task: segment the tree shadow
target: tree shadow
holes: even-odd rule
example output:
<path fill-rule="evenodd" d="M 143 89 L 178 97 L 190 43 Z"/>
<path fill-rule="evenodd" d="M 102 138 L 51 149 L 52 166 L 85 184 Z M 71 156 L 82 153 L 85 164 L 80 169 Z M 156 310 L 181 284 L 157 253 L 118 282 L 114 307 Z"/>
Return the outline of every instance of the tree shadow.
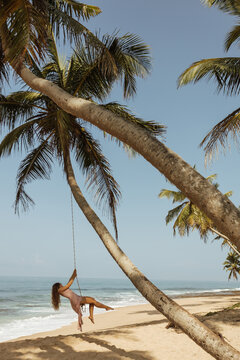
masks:
<path fill-rule="evenodd" d="M 51 359 L 56 360 L 80 360 L 118 360 L 122 359 L 131 360 L 154 360 L 148 352 L 136 350 L 128 351 L 120 347 L 118 347 L 109 341 L 98 338 L 102 335 L 126 336 L 126 333 L 129 338 L 129 332 L 123 327 L 115 329 L 111 329 L 103 331 L 97 331 L 93 333 L 79 334 L 74 334 L 66 336 L 61 336 L 41 338 L 29 340 L 25 340 L 0 344 L 0 358 L 6 360 L 47 360 Z M 87 350 L 81 350 L 81 341 L 94 344 L 101 347 L 101 351 Z M 73 346 L 69 345 L 71 338 L 75 338 Z M 127 328 L 134 327 L 140 324 L 133 324 L 135 325 L 124 326 Z M 74 349 L 75 345 L 79 350 Z"/>

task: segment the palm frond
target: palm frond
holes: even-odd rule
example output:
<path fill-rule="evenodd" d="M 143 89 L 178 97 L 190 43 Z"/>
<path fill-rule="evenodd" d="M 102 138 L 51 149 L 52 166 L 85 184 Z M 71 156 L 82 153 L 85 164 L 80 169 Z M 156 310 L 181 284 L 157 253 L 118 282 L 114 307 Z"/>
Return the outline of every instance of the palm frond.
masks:
<path fill-rule="evenodd" d="M 118 183 L 116 182 L 111 173 L 111 169 L 109 163 L 102 153 L 100 146 L 82 126 L 76 123 L 73 129 L 71 130 L 74 136 L 75 140 L 73 144 L 73 148 L 75 152 L 75 158 L 80 167 L 87 177 L 86 181 L 88 189 L 95 191 L 95 197 L 96 203 L 100 206 L 103 202 L 103 208 L 109 211 L 111 219 L 113 223 L 116 235 L 116 239 L 118 239 L 118 234 L 116 218 L 116 208 L 121 195 Z"/>
<path fill-rule="evenodd" d="M 15 65 L 19 62 L 19 58 L 23 61 L 26 54 L 27 53 L 37 61 L 44 58 L 44 50 L 46 43 L 48 29 L 47 26 L 46 19 L 36 6 L 35 6 L 28 0 L 17 0 L 19 1 L 10 0 L 1 5 L 0 11 L 0 22 L 1 34 L 5 37 L 1 39 L 7 47 L 6 56 L 6 60 Z M 44 4 L 45 0 L 43 0 Z"/>
<path fill-rule="evenodd" d="M 13 150 L 22 151 L 23 149 L 28 150 L 28 146 L 29 147 L 33 146 L 36 138 L 35 137 L 34 127 L 37 123 L 39 119 L 35 119 L 30 121 L 19 126 L 6 135 L 0 144 L 0 157 L 6 156 L 10 155 Z"/>
<path fill-rule="evenodd" d="M 167 215 L 165 219 L 166 223 L 167 224 L 179 215 L 179 214 L 182 210 L 182 208 L 189 202 L 185 202 L 181 204 L 173 209 L 169 210 Z"/>
<path fill-rule="evenodd" d="M 66 83 L 66 87 L 73 95 L 77 95 L 86 98 L 90 98 L 94 97 L 101 101 L 108 95 L 112 87 L 112 83 L 109 81 L 107 76 L 100 70 L 98 58 L 96 56 L 96 51 L 88 51 L 83 47 L 78 47 L 75 51 L 74 55 L 71 59 L 71 68 L 69 69 Z"/>
<path fill-rule="evenodd" d="M 238 0 L 201 0 L 201 2 L 205 5 L 210 6 L 208 7 L 214 6 L 218 7 L 221 10 L 225 12 L 229 13 L 233 15 L 239 16 L 240 14 L 240 5 Z"/>
<path fill-rule="evenodd" d="M 5 60 L 5 57 L 2 46 L 1 37 L 0 39 L 0 93 L 1 91 L 1 86 L 4 82 L 5 81 L 9 82 L 8 81 L 9 75 L 8 77 L 9 70 L 8 65 Z"/>
<path fill-rule="evenodd" d="M 211 131 L 206 135 L 200 144 L 201 148 L 204 144 L 204 150 L 206 155 L 206 159 L 210 161 L 214 156 L 214 155 L 218 153 L 218 146 L 220 145 L 223 150 L 229 145 L 228 140 L 230 134 L 233 140 L 237 143 L 238 141 L 238 137 L 240 129 L 240 107 L 230 114 L 224 119 L 213 127 Z"/>
<path fill-rule="evenodd" d="M 175 191 L 164 189 L 162 189 L 158 196 L 161 198 L 165 197 L 172 200 L 173 203 L 178 202 L 180 202 L 187 198 L 186 197 L 181 191 Z"/>
<path fill-rule="evenodd" d="M 83 20 L 87 21 L 88 20 L 92 17 L 96 16 L 101 13 L 101 9 L 99 7 L 91 5 L 84 4 L 74 0 L 56 0 L 55 2 L 51 2 L 51 6 L 49 8 L 51 20 L 52 25 L 53 24 L 55 19 L 54 15 L 57 10 L 60 10 L 65 13 L 70 17 L 74 17 L 79 20 Z"/>
<path fill-rule="evenodd" d="M 140 38 L 132 34 L 127 34 L 120 37 L 115 34 L 110 35 L 106 34 L 102 37 L 101 41 L 97 38 L 100 36 L 96 34 L 95 36 L 99 44 L 93 39 L 85 43 L 79 40 L 75 52 L 76 59 L 79 63 L 78 68 L 80 72 L 77 81 L 80 83 L 77 88 L 78 90 L 84 85 L 86 76 L 90 79 L 93 75 L 98 77 L 100 80 L 100 90 L 105 89 L 106 95 L 110 92 L 113 82 L 117 80 L 122 80 L 124 91 L 124 96 L 127 97 L 134 95 L 136 91 L 136 77 L 143 77 L 149 73 L 151 65 L 148 46 L 143 43 Z M 92 95 L 96 97 L 96 89 Z M 87 70 L 83 73 L 84 67 Z M 101 82 L 103 82 L 103 86 L 101 86 Z M 81 79 L 82 72 L 83 74 Z"/>
<path fill-rule="evenodd" d="M 11 130 L 15 127 L 16 122 L 20 123 L 25 121 L 25 119 L 30 118 L 35 114 L 35 112 L 39 110 L 44 111 L 44 108 L 40 105 L 42 105 L 44 96 L 42 94 L 31 91 L 21 91 L 10 94 L 6 97 L 0 94 L 0 121 L 1 125 Z"/>
<path fill-rule="evenodd" d="M 163 137 L 163 136 L 166 131 L 166 126 L 164 125 L 158 124 L 157 122 L 153 121 L 146 121 L 133 115 L 129 109 L 127 107 L 120 104 L 116 102 L 112 102 L 105 104 L 101 104 L 100 106 L 122 117 L 126 120 L 136 124 L 138 126 L 145 129 L 153 135 Z"/>
<path fill-rule="evenodd" d="M 212 222 L 198 207 L 193 204 L 191 206 L 191 211 L 186 221 L 190 229 L 191 228 L 193 229 L 191 230 L 197 229 L 200 235 L 200 238 L 204 240 L 204 242 L 206 242 L 210 231 L 210 227 L 212 226 Z"/>
<path fill-rule="evenodd" d="M 188 236 L 189 232 L 190 228 L 191 228 L 188 223 L 187 220 L 189 217 L 192 211 L 192 204 L 189 202 L 184 203 L 186 204 L 182 204 L 180 205 L 185 205 L 181 207 L 183 208 L 182 209 L 179 213 L 175 222 L 173 226 L 174 235 L 176 235 L 176 228 L 181 236 L 184 236 L 186 233 Z"/>
<path fill-rule="evenodd" d="M 210 183 L 214 183 L 212 182 L 215 181 L 217 177 L 217 174 L 213 174 L 206 177 L 206 178 Z"/>
<path fill-rule="evenodd" d="M 239 94 L 240 88 L 240 73 L 239 75 L 240 58 L 228 57 L 224 58 L 205 59 L 194 63 L 179 76 L 178 83 L 179 87 L 187 84 L 191 82 L 195 83 L 203 78 L 207 78 L 208 80 L 213 79 L 217 82 L 217 90 L 220 91 L 221 90 L 228 95 Z"/>
<path fill-rule="evenodd" d="M 64 59 L 60 58 L 57 49 L 56 43 L 54 37 L 53 33 L 51 38 L 50 36 L 47 43 L 47 51 L 49 59 L 48 63 L 44 65 L 41 72 L 42 72 L 42 77 L 56 84 L 61 88 L 65 88 L 65 82 L 66 66 L 66 62 Z"/>
<path fill-rule="evenodd" d="M 113 57 L 117 67 L 118 71 L 118 75 L 122 80 L 124 95 L 125 99 L 132 96 L 136 93 L 136 77 L 144 77 L 150 72 L 151 66 L 151 59 L 149 53 L 149 47 L 144 43 L 142 41 L 140 37 L 134 34 L 128 33 L 120 37 L 114 35 L 104 35 L 103 40 Z M 103 63 L 104 59 L 101 58 L 101 62 Z"/>
<path fill-rule="evenodd" d="M 240 38 L 240 25 L 236 25 L 227 35 L 224 46 L 227 52 L 232 45 L 232 44 L 236 42 L 238 45 Z"/>
<path fill-rule="evenodd" d="M 17 175 L 17 189 L 15 203 L 15 212 L 19 212 L 19 206 L 22 205 L 23 210 L 26 211 L 31 203 L 32 206 L 34 203 L 32 199 L 28 195 L 25 191 L 25 185 L 33 180 L 40 179 L 50 179 L 53 151 L 52 147 L 48 144 L 48 140 L 45 140 L 36 148 L 31 151 L 20 164 Z"/>

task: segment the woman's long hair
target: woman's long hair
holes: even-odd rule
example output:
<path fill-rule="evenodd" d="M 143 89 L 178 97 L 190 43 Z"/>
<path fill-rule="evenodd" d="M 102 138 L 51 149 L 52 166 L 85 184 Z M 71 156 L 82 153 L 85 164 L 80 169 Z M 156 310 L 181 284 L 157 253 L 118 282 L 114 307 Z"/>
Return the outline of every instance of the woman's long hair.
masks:
<path fill-rule="evenodd" d="M 58 290 L 61 284 L 59 283 L 55 283 L 52 287 L 52 305 L 55 310 L 58 310 L 59 308 L 60 302 L 61 302 L 60 298 L 60 294 L 59 294 Z"/>

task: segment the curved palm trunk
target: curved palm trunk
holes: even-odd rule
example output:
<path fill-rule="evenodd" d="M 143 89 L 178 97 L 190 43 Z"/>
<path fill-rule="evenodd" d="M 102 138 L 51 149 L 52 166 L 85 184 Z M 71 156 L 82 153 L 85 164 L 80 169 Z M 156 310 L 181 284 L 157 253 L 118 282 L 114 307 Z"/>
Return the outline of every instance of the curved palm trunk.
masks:
<path fill-rule="evenodd" d="M 219 236 L 226 240 L 227 243 L 232 250 L 239 256 L 240 256 L 240 254 L 238 250 L 233 246 L 228 238 L 224 235 L 219 232 L 215 229 L 211 227 L 209 227 L 210 230 Z"/>
<path fill-rule="evenodd" d="M 140 154 L 165 176 L 213 221 L 217 229 L 222 233 L 227 236 L 240 252 L 240 212 L 227 197 L 222 195 L 219 191 L 179 156 L 146 131 L 103 108 L 86 100 L 74 97 L 46 79 L 39 78 L 32 73 L 29 69 L 21 65 L 16 70 L 19 75 L 31 88 L 44 94 L 50 98 L 61 108 L 65 111 L 73 115 L 91 123 L 127 144 Z"/>
<path fill-rule="evenodd" d="M 214 333 L 197 319 L 163 293 L 143 275 L 124 253 L 117 244 L 103 223 L 86 201 L 76 181 L 69 154 L 66 154 L 64 161 L 65 169 L 69 186 L 76 201 L 86 217 L 95 230 L 110 254 L 130 280 L 139 291 L 152 305 L 172 322 L 182 329 L 190 338 L 216 359 L 227 360 L 240 360 L 240 353 Z"/>

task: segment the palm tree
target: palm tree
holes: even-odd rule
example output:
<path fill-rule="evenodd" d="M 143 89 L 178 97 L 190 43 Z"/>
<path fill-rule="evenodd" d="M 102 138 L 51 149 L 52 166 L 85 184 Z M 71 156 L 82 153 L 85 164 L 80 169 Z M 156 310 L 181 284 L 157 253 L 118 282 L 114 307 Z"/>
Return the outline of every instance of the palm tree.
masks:
<path fill-rule="evenodd" d="M 0 156 L 10 155 L 12 151 L 24 148 L 29 152 L 20 165 L 17 177 L 17 191 L 15 205 L 15 210 L 18 211 L 21 204 L 25 211 L 33 201 L 25 191 L 25 185 L 35 178 L 49 178 L 54 156 L 63 166 L 65 171 L 68 175 L 68 167 L 72 167 L 69 154 L 73 152 L 76 161 L 86 176 L 88 188 L 95 190 L 95 197 L 98 203 L 105 202 L 109 208 L 117 239 L 116 208 L 120 195 L 119 186 L 111 174 L 109 163 L 101 152 L 100 146 L 87 129 L 85 122 L 65 112 L 59 108 L 47 97 L 37 92 L 28 90 L 16 92 L 6 97 L 2 96 L 0 104 L 1 108 L 1 121 L 10 131 L 0 145 Z M 98 51 L 87 52 L 84 44 L 79 44 L 73 55 L 68 62 L 61 62 L 58 55 L 56 44 L 53 39 L 49 39 L 47 48 L 50 60 L 41 70 L 31 58 L 31 70 L 43 79 L 49 79 L 70 93 L 83 98 L 94 99 L 101 101 L 109 94 L 115 78 L 102 72 L 98 65 L 100 55 Z M 138 39 L 128 34 L 122 37 L 104 35 L 102 42 L 115 59 L 120 77 L 124 77 L 124 92 L 135 91 L 134 71 L 137 67 L 144 70 L 144 64 L 135 62 L 133 72 L 126 55 L 129 49 L 137 45 Z M 139 126 L 156 135 L 164 134 L 164 127 L 151 121 L 146 122 L 130 113 L 127 108 L 117 103 L 111 102 L 100 106 L 114 113 L 121 114 L 127 121 L 135 123 Z M 146 50 L 142 44 L 143 53 Z"/>
<path fill-rule="evenodd" d="M 215 355 L 230 352 L 236 358 L 239 354 L 225 343 L 216 335 L 206 328 L 195 318 L 170 299 L 150 282 L 131 262 L 118 246 L 109 232 L 86 201 L 76 181 L 70 157 L 70 151 L 74 154 L 76 160 L 84 171 L 90 176 L 90 182 L 98 187 L 98 192 L 109 199 L 108 203 L 111 209 L 114 219 L 115 209 L 119 194 L 118 186 L 110 173 L 109 166 L 102 154 L 99 146 L 87 130 L 84 122 L 60 109 L 47 97 L 38 92 L 28 91 L 20 91 L 1 99 L 1 119 L 3 124 L 7 126 L 10 132 L 4 139 L 0 145 L 0 156 L 10 155 L 12 151 L 24 149 L 30 150 L 20 165 L 17 177 L 17 185 L 16 208 L 21 204 L 25 207 L 33 201 L 25 191 L 25 185 L 33 179 L 49 177 L 53 158 L 56 158 L 62 165 L 69 185 L 76 201 L 112 256 L 136 287 L 148 301 L 172 321 L 182 328 L 186 333 L 209 352 Z M 51 62 L 40 69 L 32 59 L 32 71 L 42 79 L 49 78 L 70 92 L 80 96 L 93 97 L 100 101 L 111 88 L 111 83 L 109 79 L 104 77 L 98 66 L 93 66 L 92 62 L 87 62 L 91 59 L 85 51 L 85 47 L 78 49 L 68 63 L 63 66 L 59 60 L 54 42 L 50 42 L 49 47 Z M 151 122 L 145 122 L 136 118 L 120 105 L 115 103 L 100 106 L 108 107 L 109 111 L 119 113 L 125 117 L 126 121 L 133 122 L 139 127 L 146 129 L 147 133 L 157 134 L 162 133 L 163 128 Z M 98 84 L 99 91 L 96 95 L 96 87 L 91 86 Z M 205 341 L 206 337 L 212 340 L 209 343 Z M 212 341 L 215 345 L 217 350 L 213 348 Z M 81 67 L 82 74 L 78 73 Z"/>
<path fill-rule="evenodd" d="M 116 113 L 85 98 L 80 98 L 63 90 L 59 85 L 48 79 L 43 78 L 36 72 L 32 71 L 32 64 L 34 60 L 34 54 L 28 52 L 27 45 L 22 52 L 17 50 L 17 44 L 13 42 L 14 36 L 14 30 L 9 28 L 9 24 L 13 23 L 16 16 L 14 7 L 20 0 L 10 0 L 9 4 L 13 5 L 13 11 L 8 14 L 6 6 L 2 6 L 0 25 L 1 53 L 0 59 L 2 65 L 9 64 L 29 87 L 47 96 L 61 109 L 77 118 L 87 121 L 120 140 L 141 154 L 171 181 L 174 183 L 201 207 L 205 208 L 209 216 L 216 220 L 217 227 L 227 234 L 231 235 L 231 240 L 240 247 L 238 236 L 240 225 L 240 215 L 238 211 L 230 202 L 226 202 L 223 196 L 200 175 L 174 153 L 157 140 L 150 131 L 127 119 L 124 112 L 120 111 Z M 108 231 L 97 216 L 86 202 L 76 182 L 68 153 L 66 151 L 65 164 L 68 174 L 68 181 L 77 202 L 95 229 L 109 251 L 122 269 L 138 289 L 155 307 L 181 328 L 197 343 L 216 358 L 233 359 L 239 358 L 238 352 L 205 327 L 197 320 L 176 304 L 152 284 L 130 261 L 118 246 Z M 94 49 L 98 50 L 101 56 L 97 67 L 107 75 L 117 80 L 120 74 L 113 58 L 108 51 L 97 38 L 91 35 L 89 40 L 85 35 L 85 46 L 90 51 Z M 136 46 L 127 54 L 126 74 L 130 63 L 135 76 L 139 71 L 138 62 L 134 57 L 134 52 L 137 57 L 141 51 L 141 46 Z M 130 85 L 130 91 L 125 92 L 126 97 L 134 93 L 134 77 L 122 76 L 126 91 Z M 57 5 L 65 0 L 53 0 Z M 141 58 L 144 62 L 148 57 L 144 54 Z M 26 22 L 21 22 L 21 27 L 25 28 Z M 38 52 L 37 38 L 34 43 Z M 223 215 L 226 222 L 220 221 Z M 66 0 L 69 5 L 74 1 Z M 191 186 L 187 181 L 191 177 Z M 131 80 L 126 84 L 125 78 Z M 44 14 L 39 12 L 39 18 Z M 229 215 L 225 215 L 226 208 Z M 33 3 L 33 0 L 29 0 L 28 3 Z M 26 4 L 27 0 L 21 0 Z M 9 54 L 13 54 L 13 60 Z M 31 19 L 29 24 L 33 25 Z M 86 30 L 82 33 L 86 35 Z M 205 194 L 203 198 L 203 189 Z"/>
<path fill-rule="evenodd" d="M 120 114 L 116 114 L 94 103 L 83 98 L 78 98 L 61 89 L 58 85 L 48 80 L 39 77 L 30 70 L 29 66 L 29 62 L 23 63 L 22 57 L 16 55 L 12 61 L 8 54 L 20 54 L 17 49 L 18 43 L 11 43 L 11 34 L 15 35 L 15 30 L 8 27 L 14 20 L 16 16 L 15 8 L 17 12 L 22 7 L 17 5 L 24 1 L 32 4 L 32 0 L 12 0 L 7 2 L 1 7 L 0 20 L 0 29 L 1 49 L 0 60 L 2 65 L 10 65 L 14 70 L 23 80 L 27 84 L 33 89 L 47 96 L 60 108 L 74 116 L 85 120 L 96 126 L 105 132 L 123 142 L 139 153 L 174 184 L 192 201 L 214 221 L 216 228 L 222 233 L 229 237 L 232 243 L 236 245 L 240 251 L 240 241 L 239 237 L 240 227 L 240 214 L 237 208 L 216 189 L 176 154 L 148 132 L 144 128 L 140 128 L 134 124 L 125 120 Z M 112 59 L 105 48 L 100 45 L 96 48 L 102 48 L 102 53 L 101 62 L 103 69 L 110 67 L 112 74 L 115 75 L 117 71 Z M 72 9 L 70 5 L 74 3 L 66 0 L 70 18 L 75 8 L 75 3 Z M 20 33 L 23 28 L 27 27 L 26 22 L 21 22 L 21 26 L 17 25 Z M 50 2 L 54 4 L 64 3 L 64 0 L 54 0 Z M 11 11 L 8 10 L 7 4 L 11 4 Z M 87 41 L 87 46 L 91 47 L 91 41 Z M 34 22 L 29 14 L 30 24 Z M 38 18 L 43 17 L 42 13 L 38 13 Z M 52 15 L 52 24 L 56 18 Z M 37 44 L 35 48 L 37 54 L 38 49 Z M 46 18 L 49 19 L 48 13 L 48 9 Z M 70 23 L 71 19 L 68 20 L 66 24 Z M 138 52 L 138 47 L 134 49 Z M 35 28 L 37 34 L 38 29 Z"/>
<path fill-rule="evenodd" d="M 229 272 L 228 280 L 230 280 L 232 278 L 233 278 L 237 280 L 240 273 L 240 256 L 233 252 L 229 252 L 229 253 L 224 264 L 224 269 Z"/>
<path fill-rule="evenodd" d="M 175 236 L 177 229 L 181 237 L 182 236 L 189 235 L 190 230 L 197 229 L 199 233 L 201 238 L 205 241 L 207 240 L 209 233 L 213 233 L 217 235 L 216 239 L 223 238 L 222 246 L 227 244 L 239 257 L 240 255 L 237 249 L 233 246 L 228 238 L 219 232 L 218 232 L 213 223 L 211 219 L 194 204 L 190 200 L 186 199 L 185 195 L 180 191 L 175 191 L 166 189 L 162 189 L 159 194 L 159 198 L 163 198 L 165 197 L 172 200 L 173 203 L 179 202 L 181 204 L 172 209 L 168 211 L 166 218 L 166 224 L 176 219 L 173 225 L 173 232 Z M 216 178 L 216 174 L 208 176 L 206 179 L 212 183 Z M 227 197 L 231 196 L 232 192 L 230 191 L 224 194 Z M 214 183 L 215 187 L 218 187 L 218 184 Z"/>
<path fill-rule="evenodd" d="M 216 58 L 204 59 L 194 63 L 181 74 L 178 80 L 178 85 L 181 86 L 185 85 L 191 82 L 195 83 L 203 78 L 212 79 L 216 82 L 217 90 L 229 95 L 238 95 L 240 91 L 240 57 L 225 57 L 223 58 Z M 205 146 L 206 156 L 211 159 L 211 158 L 218 150 L 219 146 L 226 148 L 227 146 L 229 137 L 232 136 L 232 140 L 237 140 L 239 134 L 240 124 L 240 108 L 237 108 L 211 129 L 209 133 L 205 136 L 200 145 Z M 205 3 L 210 6 L 214 5 L 218 7 L 222 10 L 238 17 L 240 17 L 240 6 L 239 1 L 233 0 L 220 0 L 216 1 L 210 0 L 206 0 Z M 227 52 L 234 43 L 239 43 L 240 37 L 240 25 L 238 24 L 228 33 L 225 42 L 225 49 Z"/>

